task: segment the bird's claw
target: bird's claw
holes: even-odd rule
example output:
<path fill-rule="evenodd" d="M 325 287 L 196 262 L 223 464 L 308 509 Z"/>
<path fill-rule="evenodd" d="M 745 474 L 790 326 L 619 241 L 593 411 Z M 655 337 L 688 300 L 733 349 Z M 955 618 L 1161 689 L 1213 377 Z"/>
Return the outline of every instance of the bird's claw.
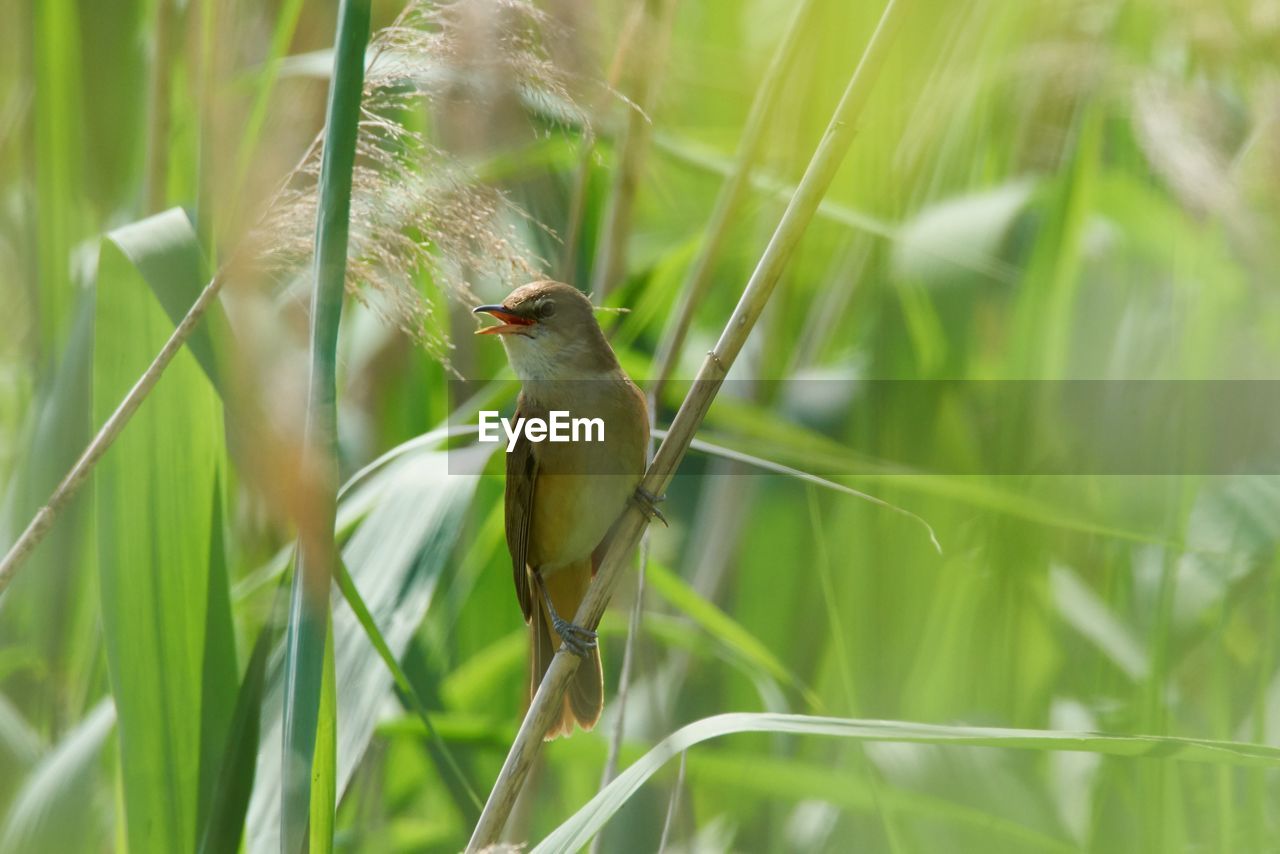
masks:
<path fill-rule="evenodd" d="M 649 518 L 661 521 L 664 527 L 670 527 L 665 516 L 658 507 L 658 504 L 665 500 L 665 496 L 655 496 L 642 487 L 637 487 L 633 495 L 633 500 L 637 505 Z"/>
<path fill-rule="evenodd" d="M 556 616 L 552 622 L 553 628 L 561 638 L 562 646 L 580 657 L 584 657 L 598 645 L 598 635 L 596 631 L 590 630 Z"/>

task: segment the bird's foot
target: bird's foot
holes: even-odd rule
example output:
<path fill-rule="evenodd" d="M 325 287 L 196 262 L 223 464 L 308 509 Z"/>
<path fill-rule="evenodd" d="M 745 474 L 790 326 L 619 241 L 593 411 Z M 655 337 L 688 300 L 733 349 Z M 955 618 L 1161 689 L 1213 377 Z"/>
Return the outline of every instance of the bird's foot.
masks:
<path fill-rule="evenodd" d="M 535 572 L 534 577 L 541 593 L 554 630 L 561 639 L 561 647 L 580 657 L 586 657 L 597 645 L 598 632 L 583 627 L 562 618 L 556 609 L 540 572 Z"/>
<path fill-rule="evenodd" d="M 632 499 L 642 511 L 651 519 L 657 519 L 666 527 L 670 527 L 667 519 L 658 507 L 661 502 L 665 501 L 665 496 L 655 496 L 642 487 L 637 487 L 633 495 Z"/>
<path fill-rule="evenodd" d="M 562 647 L 583 658 L 598 645 L 598 636 L 597 632 L 567 621 L 555 614 L 552 621 L 552 626 L 561 639 Z"/>

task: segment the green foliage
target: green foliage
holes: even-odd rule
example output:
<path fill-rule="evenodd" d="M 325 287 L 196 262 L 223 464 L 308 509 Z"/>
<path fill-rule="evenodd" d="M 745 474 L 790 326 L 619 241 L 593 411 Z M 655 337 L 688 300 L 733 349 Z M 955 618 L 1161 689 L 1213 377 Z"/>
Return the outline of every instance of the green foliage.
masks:
<path fill-rule="evenodd" d="M 135 851 L 169 851 L 195 847 L 225 743 L 235 686 L 236 659 L 225 557 L 221 478 L 225 455 L 221 404 L 191 353 L 181 353 L 95 474 L 94 494 L 103 635 L 116 708 L 129 845 Z M 164 215 L 111 233 L 100 246 L 95 322 L 94 423 L 105 421 L 173 328 L 147 283 L 194 296 L 202 285 L 198 244 L 183 215 Z"/>
<path fill-rule="evenodd" d="M 332 767 L 335 794 L 344 792 L 368 746 L 393 679 L 363 617 L 389 627 L 380 633 L 387 652 L 402 658 L 449 567 L 476 484 L 476 477 L 450 476 L 447 456 L 428 447 L 399 454 L 387 465 L 347 490 L 339 507 L 339 525 L 349 519 L 352 529 L 341 552 L 353 589 L 360 592 L 363 615 L 342 604 L 334 607 L 333 621 L 334 678 L 337 720 L 336 751 Z M 281 735 L 284 697 L 283 646 L 279 647 L 266 677 L 267 690 L 263 704 L 263 727 L 245 842 L 251 850 L 274 850 L 280 846 Z"/>
<path fill-rule="evenodd" d="M 103 830 L 96 822 L 86 821 L 86 805 L 94 802 L 99 786 L 95 772 L 99 753 L 112 731 L 116 712 L 110 701 L 103 701 L 92 711 L 31 769 L 22 788 L 12 801 L 0 840 L 0 850 L 7 854 L 32 851 L 67 850 L 89 850 Z"/>
<path fill-rule="evenodd" d="M 1118 737 L 1060 731 L 1003 730 L 996 728 L 933 726 L 886 721 L 864 721 L 791 715 L 727 714 L 691 723 L 656 745 L 534 849 L 543 853 L 576 851 L 588 842 L 649 777 L 656 773 L 666 762 L 696 744 L 714 738 L 745 732 L 789 733 L 869 741 L 920 744 L 950 744 L 1030 750 L 1065 750 L 1124 756 L 1158 756 L 1164 759 L 1248 767 L 1275 767 L 1280 761 L 1280 749 L 1256 745 L 1153 737 Z M 772 781 L 779 789 L 788 783 L 784 776 Z"/>
<path fill-rule="evenodd" d="M 1265 851 L 1278 834 L 1277 685 L 1280 678 L 1280 483 L 1272 450 L 1215 470 L 1197 455 L 1238 435 L 1223 419 L 1171 424 L 1143 411 L 1126 380 L 1270 380 L 1280 357 L 1280 171 L 1273 141 L 1276 31 L 1265 0 L 1097 3 L 920 0 L 871 98 L 849 155 L 663 505 L 672 527 L 653 529 L 641 632 L 634 642 L 618 779 L 601 793 L 634 584 L 626 583 L 602 625 L 607 715 L 595 732 L 548 744 L 509 837 L 570 851 L 598 834 L 607 850 L 678 850 Z M 353 109 L 364 39 L 337 40 L 333 4 L 166 3 L 174 36 L 159 63 L 156 2 L 26 3 L 0 37 L 0 548 L 12 541 L 138 376 L 216 268 L 230 269 L 225 294 L 0 601 L 0 851 L 275 851 L 303 846 L 349 851 L 458 851 L 500 766 L 527 704 L 526 632 L 512 589 L 501 514 L 501 457 L 471 446 L 476 408 L 511 408 L 515 389 L 499 347 L 475 338 L 449 274 L 490 303 L 511 283 L 475 266 L 485 255 L 547 258 L 528 275 L 556 273 L 567 251 L 575 283 L 590 281 L 627 103 L 602 89 L 630 8 L 541 3 L 557 21 L 500 39 L 495 16 L 459 14 L 465 39 L 430 29 L 442 56 L 402 39 L 382 98 L 365 129 L 400 164 L 396 128 L 411 128 L 466 168 L 423 167 L 347 213 L 326 205 L 323 299 L 315 319 L 303 269 L 253 269 L 260 211 L 322 127 L 329 90 Z M 599 316 L 628 371 L 646 386 L 774 53 L 797 5 L 783 0 L 679 2 L 632 217 L 628 269 Z M 755 266 L 883 6 L 816 0 L 761 137 L 758 162 L 710 265 L 710 285 L 656 416 L 665 426 Z M 1035 464 L 1090 444 L 1174 437 L 1188 442 L 1160 475 L 1041 472 Z M 528 217 L 503 207 L 487 222 L 440 224 L 478 256 L 456 259 L 419 226 L 454 209 L 405 211 L 427 188 L 502 190 Z M 298 464 L 309 392 L 308 326 L 318 317 L 325 457 L 334 485 L 346 480 L 332 520 L 312 511 L 315 480 Z M 1076 412 L 1034 392 L 995 412 L 979 405 L 991 381 L 1108 381 L 1115 411 Z M 349 577 L 314 579 L 314 609 L 287 609 L 295 553 L 301 522 L 336 538 Z M 421 237 L 439 263 L 416 269 L 360 258 L 404 293 L 344 283 L 341 229 L 356 243 L 386 247 Z M 459 400 L 448 369 L 382 320 L 411 292 L 431 307 L 426 338 L 452 341 L 451 368 L 474 382 Z M 560 101 L 528 85 L 549 69 L 531 64 L 504 83 L 504 52 L 527 37 L 568 73 Z M 875 383 L 937 380 L 936 397 L 907 406 Z M 373 29 L 390 24 L 403 3 L 371 7 Z M 171 211 L 147 219 L 158 177 Z M 286 193 L 310 194 L 319 170 L 286 183 Z M 158 80 L 170 106 L 162 127 L 150 93 Z M 358 183 L 380 164 L 363 156 L 350 163 Z M 568 230 L 580 181 L 581 230 Z M 286 742 L 299 761 L 286 784 Z"/>

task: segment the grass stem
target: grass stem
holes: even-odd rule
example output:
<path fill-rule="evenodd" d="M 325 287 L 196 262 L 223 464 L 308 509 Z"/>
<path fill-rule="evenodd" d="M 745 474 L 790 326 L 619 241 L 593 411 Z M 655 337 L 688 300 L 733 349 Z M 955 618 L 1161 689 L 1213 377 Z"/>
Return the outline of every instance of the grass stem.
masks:
<path fill-rule="evenodd" d="M 312 810 L 312 783 L 321 791 L 334 791 L 330 780 L 313 781 L 313 761 L 318 752 L 317 735 L 321 712 L 326 640 L 329 631 L 329 589 L 336 562 L 334 532 L 338 481 L 336 387 L 337 341 L 345 290 L 352 184 L 361 111 L 366 48 L 370 30 L 370 0 L 343 0 L 340 6 L 318 190 L 305 451 L 320 480 L 316 517 L 304 521 L 311 530 L 300 530 L 297 569 L 294 576 L 286 639 L 281 827 L 281 850 L 298 853 L 305 843 Z M 332 813 L 333 803 L 318 806 Z"/>
<path fill-rule="evenodd" d="M 633 206 L 648 149 L 651 128 L 649 114 L 657 100 L 674 17 L 675 0 L 642 0 L 644 11 L 641 27 L 645 37 L 629 53 L 635 73 L 636 102 L 629 106 L 624 134 L 620 140 L 609 200 L 593 266 L 590 293 L 601 302 L 626 274 L 627 242 L 630 236 Z"/>
<path fill-rule="evenodd" d="M 890 45 L 910 4 L 908 0 L 889 0 L 886 9 L 778 226 L 714 349 L 709 353 L 640 486 L 651 494 L 662 496 L 730 369 L 764 308 L 852 142 L 858 120 L 887 57 Z M 469 843 L 468 851 L 478 851 L 497 841 L 536 756 L 552 718 L 560 713 L 564 691 L 580 660 L 571 654 L 557 654 L 534 697 Z M 635 504 L 629 505 L 616 524 L 614 538 L 574 619 L 579 625 L 596 627 L 621 574 L 626 556 L 635 547 L 649 520 Z"/>

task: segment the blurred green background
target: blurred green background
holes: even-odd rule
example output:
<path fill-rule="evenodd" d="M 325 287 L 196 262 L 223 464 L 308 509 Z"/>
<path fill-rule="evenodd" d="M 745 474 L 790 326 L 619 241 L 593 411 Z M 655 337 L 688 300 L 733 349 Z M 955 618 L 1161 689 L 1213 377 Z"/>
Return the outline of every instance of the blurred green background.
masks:
<path fill-rule="evenodd" d="M 621 767 L 685 723 L 726 711 L 769 711 L 942 724 L 1190 737 L 1280 746 L 1280 484 L 1273 455 L 1207 474 L 1185 459 L 1154 475 L 947 474 L 903 469 L 903 457 L 951 460 L 960 471 L 1001 471 L 991 447 L 1028 460 L 1062 438 L 1048 409 L 987 424 L 943 395 L 926 407 L 870 406 L 853 380 L 1272 380 L 1280 346 L 1280 4 L 1273 0 L 925 0 L 913 3 L 847 158 L 699 437 L 862 490 L 924 518 L 943 548 L 913 519 L 830 489 L 694 450 L 668 493 L 669 529 L 654 529 L 625 705 L 616 696 L 636 575 L 627 576 L 603 625 L 607 710 L 597 730 L 547 745 L 509 832 L 534 843 L 568 820 L 598 789 L 619 707 L 626 707 Z M 307 491 L 293 460 L 304 416 L 307 295 L 280 221 L 251 228 L 322 125 L 336 2 L 13 0 L 0 27 L 0 542 L 7 548 L 149 361 L 210 273 L 259 240 L 284 259 L 276 271 L 232 268 L 223 300 L 235 368 L 212 382 L 201 361 L 185 351 L 0 602 L 0 851 L 276 850 L 280 764 L 280 655 L 269 617 Z M 518 1 L 465 0 L 390 51 L 426 91 L 402 100 L 393 74 L 379 116 L 430 143 L 387 181 L 369 159 L 352 232 L 406 234 L 423 252 L 368 257 L 344 317 L 338 358 L 343 477 L 417 436 L 472 417 L 448 391 L 453 376 L 483 381 L 495 406 L 510 407 L 515 385 L 494 342 L 470 338 L 469 293 L 492 302 L 537 271 L 590 288 L 613 222 L 624 239 L 598 297 L 629 312 L 600 315 L 627 370 L 645 388 L 768 65 L 798 7 L 808 9 L 744 199 L 735 209 L 674 376 L 693 377 L 761 254 L 884 7 L 841 0 L 540 0 L 535 17 Z M 968 747 L 758 733 L 728 736 L 690 749 L 628 798 L 601 836 L 601 851 L 1275 851 L 1280 782 L 1274 759 L 1250 767 L 1001 744 Z M 500 460 L 482 478 L 451 474 L 443 451 L 421 443 L 407 447 L 342 497 L 338 532 L 356 584 L 473 789 L 487 794 L 525 708 L 526 641 L 502 535 Z M 335 604 L 337 850 L 459 851 L 474 817 L 345 604 Z M 474 212 L 454 185 L 505 194 L 476 230 L 445 221 Z M 260 734 L 236 708 L 255 663 L 263 673 Z M 628 161 L 636 178 L 630 213 L 618 222 L 619 172 Z M 787 394 L 797 380 L 833 380 L 829 400 Z M 374 2 L 374 30 L 392 23 L 401 4 Z M 673 384 L 657 416 L 668 424 L 681 396 Z M 427 212 L 396 219 L 406 197 L 422 198 Z M 114 231 L 175 206 L 160 225 Z M 167 246 L 163 267 L 139 262 L 156 244 Z M 285 193 L 306 209 L 305 173 Z"/>

